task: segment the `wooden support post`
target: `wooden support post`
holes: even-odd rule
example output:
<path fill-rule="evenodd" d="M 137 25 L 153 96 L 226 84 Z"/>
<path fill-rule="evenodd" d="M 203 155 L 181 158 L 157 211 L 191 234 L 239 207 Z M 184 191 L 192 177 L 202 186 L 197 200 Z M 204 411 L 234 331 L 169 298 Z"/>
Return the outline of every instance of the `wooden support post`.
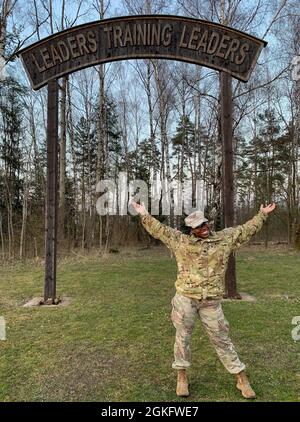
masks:
<path fill-rule="evenodd" d="M 57 242 L 57 218 L 58 196 L 58 84 L 57 79 L 48 82 L 48 109 L 47 132 L 47 176 L 46 199 L 46 211 L 45 215 L 46 219 L 45 224 L 45 274 L 44 297 L 45 303 L 55 303 L 56 295 L 56 264 Z"/>
<path fill-rule="evenodd" d="M 220 72 L 221 108 L 221 128 L 223 152 L 223 192 L 224 214 L 224 219 L 225 227 L 232 227 L 234 224 L 234 191 L 233 168 L 233 161 L 232 138 L 233 137 L 232 122 L 233 107 L 232 100 L 232 78 L 227 72 Z M 226 297 L 233 298 L 237 297 L 235 261 L 235 257 L 233 253 L 229 257 L 228 267 L 225 278 L 225 283 Z"/>

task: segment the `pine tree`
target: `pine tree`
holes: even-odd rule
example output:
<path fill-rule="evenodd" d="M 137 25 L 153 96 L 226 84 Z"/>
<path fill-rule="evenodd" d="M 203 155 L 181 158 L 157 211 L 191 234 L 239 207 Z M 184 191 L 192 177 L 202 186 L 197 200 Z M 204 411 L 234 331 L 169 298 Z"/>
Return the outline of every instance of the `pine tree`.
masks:
<path fill-rule="evenodd" d="M 4 224 L 5 231 L 8 236 L 8 252 L 11 257 L 14 253 L 14 243 L 15 239 L 14 232 L 14 222 L 20 220 L 22 211 L 22 191 L 23 187 L 22 174 L 22 165 L 21 142 L 25 142 L 23 130 L 23 124 L 24 106 L 22 98 L 26 91 L 17 81 L 12 78 L 7 78 L 0 84 L 0 159 L 4 165 L 0 174 L 0 210 Z"/>

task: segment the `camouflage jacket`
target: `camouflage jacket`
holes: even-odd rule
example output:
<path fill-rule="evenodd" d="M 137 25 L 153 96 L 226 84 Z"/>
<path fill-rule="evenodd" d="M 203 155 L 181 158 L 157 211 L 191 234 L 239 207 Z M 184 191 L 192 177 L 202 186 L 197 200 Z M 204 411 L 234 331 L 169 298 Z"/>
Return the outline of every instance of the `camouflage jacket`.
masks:
<path fill-rule="evenodd" d="M 268 215 L 261 211 L 245 224 L 215 232 L 211 232 L 208 239 L 200 239 L 193 235 L 186 235 L 177 230 L 163 224 L 149 214 L 140 216 L 142 224 L 149 234 L 155 238 L 161 240 L 173 253 L 177 262 L 177 279 L 175 284 L 177 292 L 183 295 L 197 299 L 221 299 L 224 293 L 225 282 L 225 274 L 230 253 L 249 240 L 255 234 L 260 230 Z"/>

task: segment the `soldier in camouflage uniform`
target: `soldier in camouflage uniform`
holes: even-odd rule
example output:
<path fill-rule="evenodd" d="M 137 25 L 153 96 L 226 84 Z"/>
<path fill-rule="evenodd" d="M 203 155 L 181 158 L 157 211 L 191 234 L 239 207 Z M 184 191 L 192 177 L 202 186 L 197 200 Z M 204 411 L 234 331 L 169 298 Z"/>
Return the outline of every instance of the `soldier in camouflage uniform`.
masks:
<path fill-rule="evenodd" d="M 208 221 L 201 211 L 196 211 L 185 218 L 185 225 L 190 228 L 190 235 L 184 234 L 161 223 L 147 212 L 144 205 L 140 205 L 132 201 L 131 203 L 139 214 L 144 228 L 154 237 L 162 241 L 173 253 L 176 258 L 178 269 L 176 284 L 176 293 L 172 301 L 172 321 L 176 330 L 176 338 L 174 348 L 174 361 L 172 367 L 178 371 L 177 386 L 177 396 L 189 396 L 186 368 L 190 367 L 190 341 L 194 326 L 196 317 L 200 317 L 204 328 L 222 363 L 229 372 L 236 375 L 237 381 L 237 387 L 245 398 L 255 398 L 255 394 L 249 383 L 245 371 L 245 365 L 240 361 L 229 336 L 229 325 L 224 316 L 221 305 L 221 301 L 224 294 L 224 283 L 228 260 L 231 252 L 246 242 L 260 230 L 268 215 L 275 207 L 275 203 L 266 207 L 261 206 L 257 215 L 243 225 L 216 232 L 210 231 Z"/>

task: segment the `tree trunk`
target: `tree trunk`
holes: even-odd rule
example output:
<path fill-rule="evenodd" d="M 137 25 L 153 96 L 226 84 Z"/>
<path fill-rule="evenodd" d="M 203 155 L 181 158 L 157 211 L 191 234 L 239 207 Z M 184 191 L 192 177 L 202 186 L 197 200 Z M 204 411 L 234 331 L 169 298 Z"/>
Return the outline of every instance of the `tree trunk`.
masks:
<path fill-rule="evenodd" d="M 68 106 L 67 117 L 67 125 L 70 144 L 72 161 L 73 181 L 74 189 L 77 193 L 78 181 L 78 174 L 76 158 L 74 141 L 75 141 L 74 127 L 73 118 L 73 114 L 70 88 L 69 79 L 67 81 L 67 102 Z M 78 202 L 77 195 L 75 195 L 74 203 L 75 207 L 74 225 L 73 232 L 73 246 L 77 244 L 77 240 L 76 220 L 79 221 L 78 214 Z"/>
<path fill-rule="evenodd" d="M 28 210 L 28 205 L 29 187 L 27 181 L 25 182 L 24 191 L 23 201 L 22 220 L 22 224 L 20 240 L 20 248 L 19 255 L 20 259 L 23 259 L 25 254 L 26 233 L 27 222 Z"/>
<path fill-rule="evenodd" d="M 147 62 L 147 69 L 146 88 L 146 92 L 148 105 L 149 121 L 150 132 L 151 154 L 152 152 L 153 177 L 156 178 L 157 172 L 158 170 L 156 166 L 157 159 L 156 158 L 156 151 L 155 134 L 154 129 L 153 108 L 152 102 L 151 85 L 151 62 L 149 59 Z"/>
<path fill-rule="evenodd" d="M 4 244 L 3 227 L 2 218 L 2 214 L 0 214 L 0 233 L 1 245 L 1 249 L 2 257 L 4 260 L 5 250 Z"/>
<path fill-rule="evenodd" d="M 11 10 L 11 0 L 3 0 L 2 4 L 2 8 L 0 11 L 0 66 L 5 64 L 5 60 L 4 55 L 6 44 L 6 42 L 7 20 Z"/>
<path fill-rule="evenodd" d="M 60 109 L 60 133 L 59 166 L 59 219 L 58 219 L 60 239 L 63 240 L 65 236 L 65 230 L 64 226 L 65 216 L 65 191 L 66 169 L 66 105 L 67 83 L 67 77 L 63 77 L 62 80 L 61 92 Z"/>

